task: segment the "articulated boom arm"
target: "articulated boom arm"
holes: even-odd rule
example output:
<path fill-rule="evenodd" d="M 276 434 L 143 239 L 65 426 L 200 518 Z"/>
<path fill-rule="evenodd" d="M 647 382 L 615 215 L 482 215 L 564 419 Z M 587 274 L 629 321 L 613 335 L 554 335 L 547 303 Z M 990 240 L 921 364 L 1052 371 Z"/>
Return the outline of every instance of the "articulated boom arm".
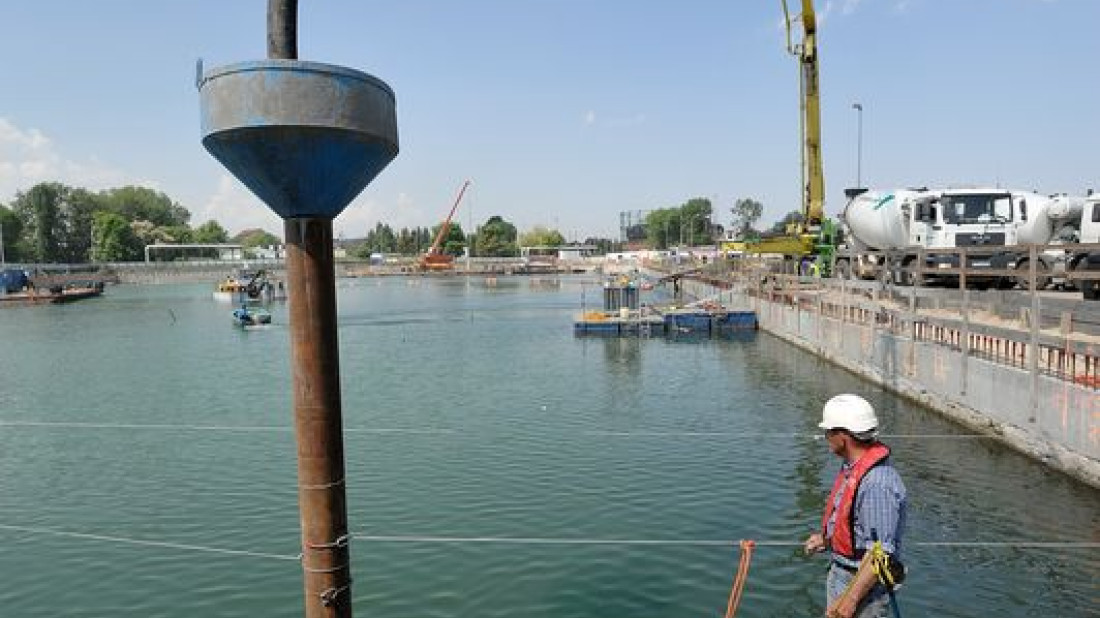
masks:
<path fill-rule="evenodd" d="M 820 100 L 818 66 L 816 16 L 812 0 L 802 0 L 802 17 L 803 35 L 800 45 L 793 45 L 791 38 L 791 20 L 786 0 L 782 0 L 787 30 L 788 51 L 800 59 L 801 126 L 803 140 L 802 161 L 803 183 L 803 208 L 804 225 L 809 228 L 818 228 L 824 216 L 824 181 L 821 142 Z"/>
<path fill-rule="evenodd" d="M 429 255 L 439 255 L 443 239 L 447 237 L 453 216 L 457 209 L 470 182 L 469 180 L 466 180 L 461 187 L 453 205 L 448 215 L 437 234 L 431 247 L 427 253 Z"/>

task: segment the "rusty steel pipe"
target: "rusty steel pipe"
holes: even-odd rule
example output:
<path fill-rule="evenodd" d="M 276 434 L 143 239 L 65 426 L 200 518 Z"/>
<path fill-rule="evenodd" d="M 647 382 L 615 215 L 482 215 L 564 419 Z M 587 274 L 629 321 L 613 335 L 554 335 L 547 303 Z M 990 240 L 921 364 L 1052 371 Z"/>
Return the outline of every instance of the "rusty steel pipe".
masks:
<path fill-rule="evenodd" d="M 269 0 L 267 16 L 267 46 L 269 59 L 279 59 L 294 60 L 298 59 L 297 42 L 297 0 Z"/>
<path fill-rule="evenodd" d="M 348 540 L 339 362 L 336 311 L 332 220 L 324 218 L 288 218 L 284 223 L 288 280 L 294 411 L 298 457 L 299 500 L 306 618 L 348 618 L 352 617 L 350 562 Z"/>

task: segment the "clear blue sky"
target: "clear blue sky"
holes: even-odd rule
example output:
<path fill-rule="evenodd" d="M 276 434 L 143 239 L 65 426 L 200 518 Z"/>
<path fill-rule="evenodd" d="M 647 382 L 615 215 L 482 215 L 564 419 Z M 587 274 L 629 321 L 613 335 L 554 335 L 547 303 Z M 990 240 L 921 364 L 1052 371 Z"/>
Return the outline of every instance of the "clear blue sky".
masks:
<path fill-rule="evenodd" d="M 356 238 L 381 219 L 396 226 L 431 225 L 443 217 L 463 179 L 474 181 L 460 223 L 499 214 L 524 229 L 540 223 L 560 229 L 567 238 L 618 234 L 619 211 L 676 206 L 696 195 L 716 200 L 717 220 L 726 224 L 733 199 L 750 196 L 764 202 L 766 223 L 799 206 L 798 65 L 785 51 L 780 0 L 300 0 L 300 58 L 355 67 L 385 80 L 397 93 L 401 154 L 336 222 L 337 233 Z M 856 102 L 864 104 L 863 180 L 874 187 L 995 184 L 1053 192 L 1079 193 L 1100 183 L 1100 0 L 818 0 L 827 213 L 843 207 L 843 189 L 856 183 Z M 0 98 L 0 203 L 44 179 L 97 189 L 134 183 L 162 190 L 192 211 L 194 223 L 216 218 L 232 232 L 257 225 L 281 234 L 279 221 L 214 161 L 200 145 L 194 62 L 201 56 L 209 66 L 264 57 L 266 0 L 2 0 L 0 11 L 3 80 Z"/>

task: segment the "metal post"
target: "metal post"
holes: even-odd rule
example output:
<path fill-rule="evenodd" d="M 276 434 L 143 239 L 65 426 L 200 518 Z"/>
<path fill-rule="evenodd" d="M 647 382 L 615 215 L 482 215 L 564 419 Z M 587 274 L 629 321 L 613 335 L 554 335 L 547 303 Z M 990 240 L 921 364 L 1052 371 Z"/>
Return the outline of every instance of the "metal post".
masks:
<path fill-rule="evenodd" d="M 1029 362 L 1029 368 L 1031 380 L 1030 399 L 1030 413 L 1029 422 L 1035 422 L 1038 410 L 1039 366 L 1039 339 L 1040 317 L 1040 297 L 1037 287 L 1037 271 L 1038 253 L 1037 246 L 1033 244 L 1029 247 L 1029 286 L 1031 297 L 1030 331 Z"/>
<path fill-rule="evenodd" d="M 960 339 L 961 356 L 960 360 L 961 374 L 960 391 L 962 395 L 966 395 L 968 383 L 969 336 L 970 332 L 969 309 L 969 291 L 966 278 L 968 262 L 966 248 L 959 248 L 959 255 L 960 272 L 959 281 L 962 298 L 961 303 L 962 331 Z"/>
<path fill-rule="evenodd" d="M 285 59 L 292 60 L 297 59 L 297 0 L 269 0 L 267 18 L 267 36 L 268 58 L 273 59 Z"/>
<path fill-rule="evenodd" d="M 856 188 L 862 188 L 861 179 L 862 142 L 862 119 L 863 107 L 861 103 L 857 102 L 851 106 L 857 111 L 857 179 Z"/>
<path fill-rule="evenodd" d="M 0 266 L 6 266 L 6 260 L 4 247 L 3 226 L 2 221 L 0 221 Z"/>
<path fill-rule="evenodd" d="M 348 544 L 339 360 L 336 310 L 332 220 L 323 218 L 287 218 L 284 224 L 288 281 L 294 412 L 298 455 L 299 502 L 306 618 L 352 618 L 350 560 Z M 268 56 L 272 59 L 297 59 L 297 0 L 268 0 Z"/>
<path fill-rule="evenodd" d="M 321 217 L 285 220 L 293 381 L 293 397 L 298 456 L 299 502 L 302 531 L 302 560 L 307 618 L 348 618 L 352 616 L 346 506 L 339 362 L 336 314 L 332 221 Z"/>

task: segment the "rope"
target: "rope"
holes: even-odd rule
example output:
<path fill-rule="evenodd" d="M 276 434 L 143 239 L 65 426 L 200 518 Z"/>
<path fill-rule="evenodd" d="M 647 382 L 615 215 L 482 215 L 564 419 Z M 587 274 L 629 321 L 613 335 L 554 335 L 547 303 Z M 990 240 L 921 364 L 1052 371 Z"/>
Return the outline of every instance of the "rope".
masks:
<path fill-rule="evenodd" d="M 299 561 L 299 556 L 282 555 L 241 550 L 228 549 L 205 546 L 128 538 L 41 528 L 0 524 L 0 529 L 44 535 L 48 535 L 99 541 L 117 543 L 211 553 L 226 555 L 241 556 L 291 561 Z"/>
<path fill-rule="evenodd" d="M 548 545 L 621 545 L 652 546 L 713 546 L 730 547 L 738 545 L 740 541 L 715 539 L 641 539 L 585 538 L 519 537 L 470 537 L 415 535 L 385 535 L 353 534 L 352 539 L 385 543 L 504 544 Z M 982 547 L 1005 548 L 1100 548 L 1100 542 L 1052 541 L 1016 542 L 948 541 L 907 542 L 906 546 L 927 547 Z M 781 547 L 803 547 L 805 543 L 798 541 L 772 540 L 753 540 L 754 546 Z"/>
<path fill-rule="evenodd" d="M 11 427 L 32 427 L 82 429 L 111 429 L 144 430 L 239 432 L 272 432 L 287 433 L 295 431 L 293 427 L 279 426 L 253 426 L 207 425 L 149 424 L 72 422 L 32 421 L 0 421 L 0 426 Z M 450 429 L 414 429 L 392 428 L 344 428 L 343 433 L 394 434 L 425 435 L 438 435 L 459 433 Z"/>
<path fill-rule="evenodd" d="M 729 597 L 725 618 L 734 618 L 741 599 L 744 586 L 747 580 L 748 572 L 755 543 L 750 540 L 740 540 L 740 558 L 738 568 Z"/>

